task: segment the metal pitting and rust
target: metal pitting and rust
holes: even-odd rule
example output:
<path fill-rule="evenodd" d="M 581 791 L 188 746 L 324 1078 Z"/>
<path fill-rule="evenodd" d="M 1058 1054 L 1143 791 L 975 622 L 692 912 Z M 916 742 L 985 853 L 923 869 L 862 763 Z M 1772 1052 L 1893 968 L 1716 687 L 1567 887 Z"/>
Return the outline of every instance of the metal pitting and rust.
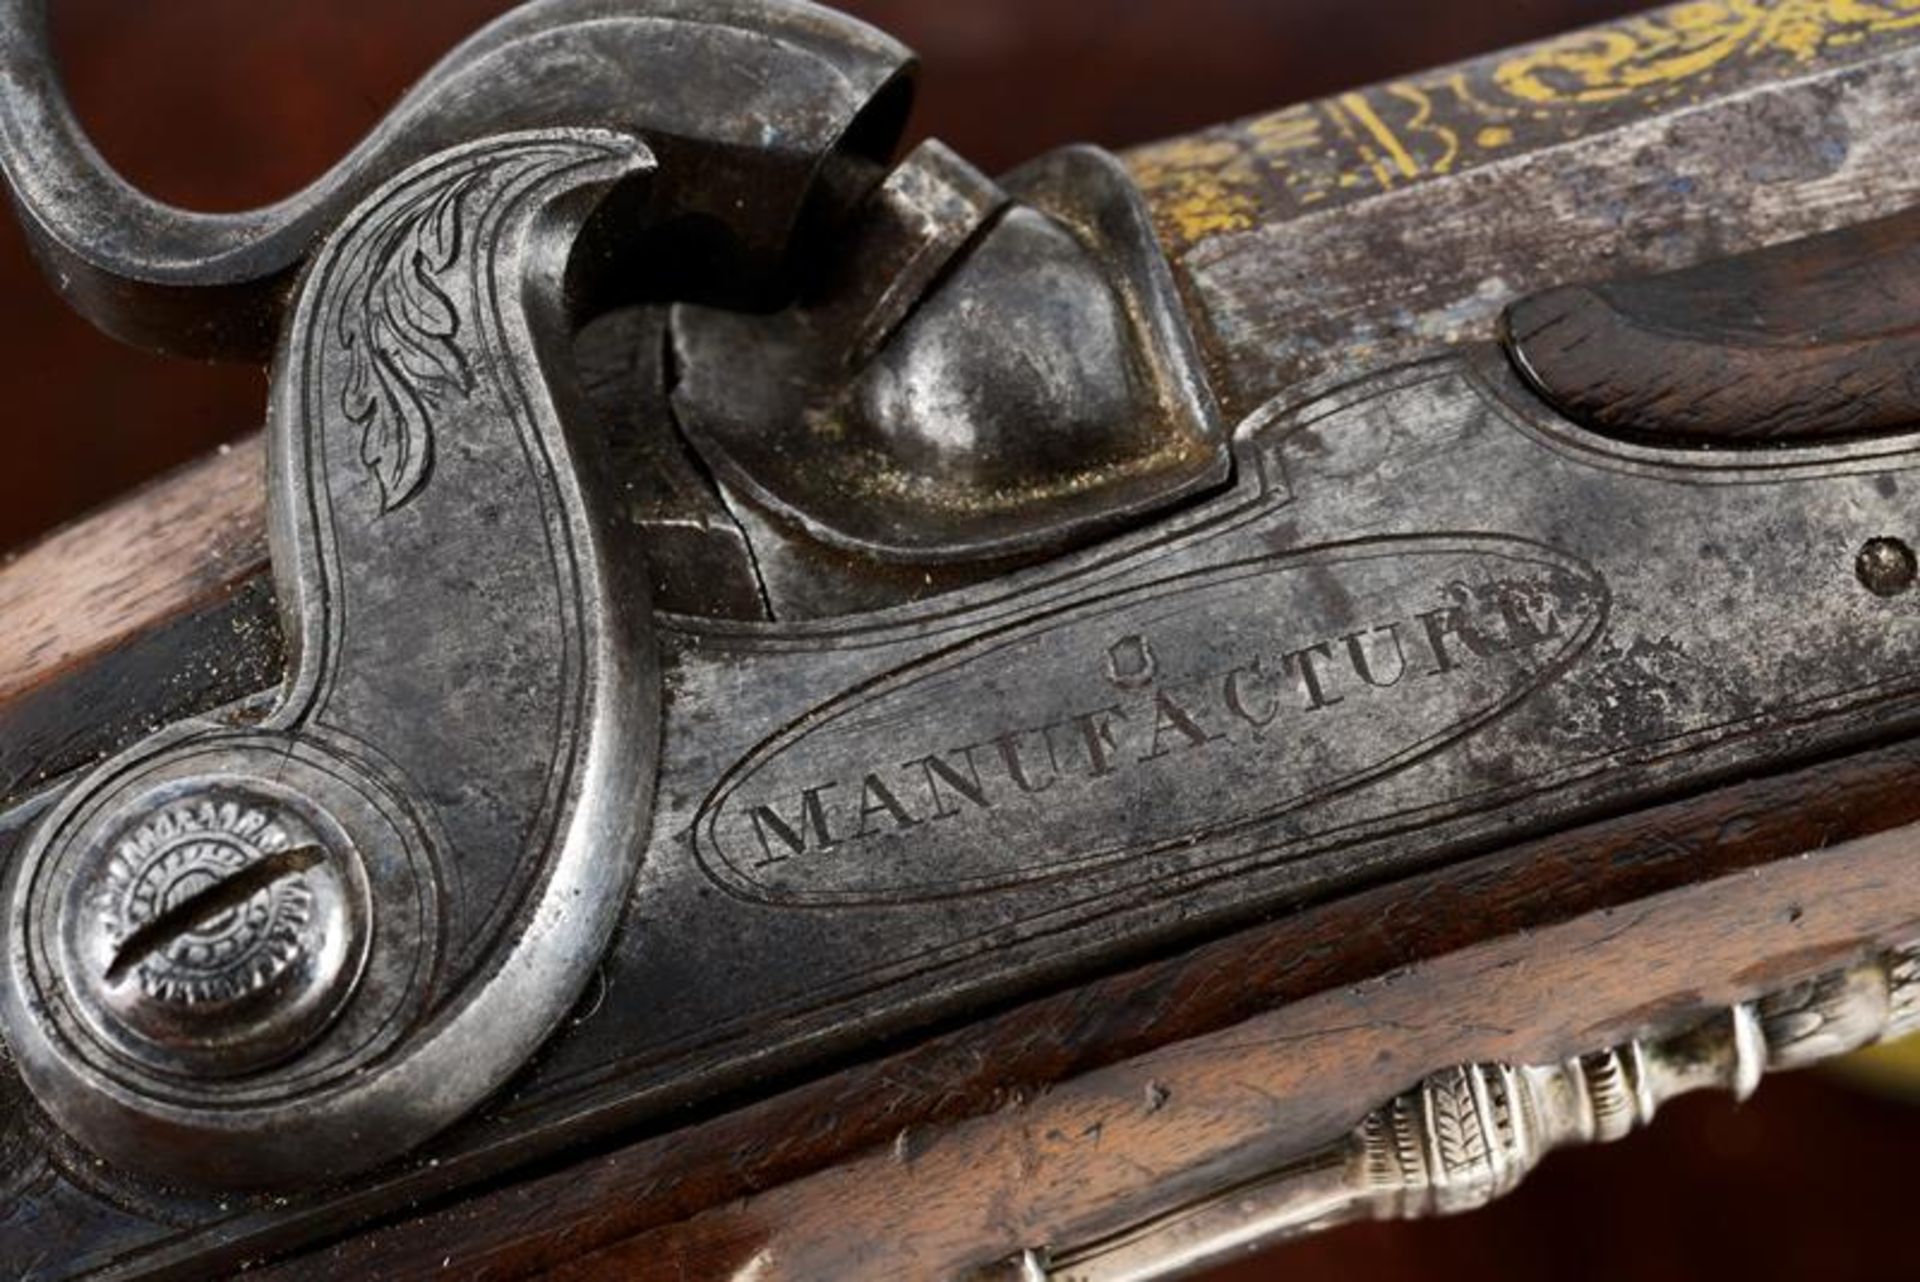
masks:
<path fill-rule="evenodd" d="M 1920 13 L 1910 0 L 1713 0 L 1685 4 L 1135 150 L 1126 159 L 1148 196 L 1229 417 L 1240 417 L 1286 389 L 1366 365 L 1416 360 L 1462 342 L 1494 338 L 1503 310 L 1516 299 L 1553 287 L 1673 269 L 1883 217 L 1920 203 L 1920 180 L 1909 160 L 1920 134 L 1911 106 L 1920 90 L 1912 49 L 1920 40 Z"/>
<path fill-rule="evenodd" d="M 1913 613 L 1915 435 L 1715 451 L 1594 435 L 1543 404 L 1493 341 L 1502 309 L 1532 288 L 1689 262 L 1892 211 L 1912 197 L 1910 91 L 1920 84 L 1920 14 L 1896 1 L 1692 6 L 1588 47 L 1578 38 L 1135 154 L 1144 203 L 1109 157 L 1069 151 L 994 184 L 939 148 L 888 169 L 904 53 L 868 29 L 770 0 L 704 22 L 674 0 L 545 0 L 456 52 L 375 145 L 274 218 L 203 219 L 158 210 L 92 168 L 46 79 L 16 78 L 38 110 L 9 118 L 6 164 L 43 251 L 77 273 L 76 301 L 114 331 L 166 348 L 245 354 L 279 331 L 273 434 L 276 578 L 291 645 L 285 694 L 183 721 L 0 817 L 9 868 L 5 1033 L 22 1077 L 57 1124 L 112 1163 L 36 1186 L 35 1226 L 100 1244 L 73 1269 L 232 1263 L 580 1138 L 1173 941 L 1743 770 L 1920 723 L 1920 620 Z M 255 1205 L 169 1184 L 261 1186 L 354 1174 L 354 1183 Z M 17 4 L 6 60 L 45 77 L 36 8 Z M 767 61 L 767 101 L 730 102 L 742 49 Z M 650 66 L 675 92 L 651 105 L 606 42 Z M 537 88 L 596 67 L 557 116 Z"/>
<path fill-rule="evenodd" d="M 257 215 L 199 216 L 157 205 L 121 182 L 84 143 L 49 63 L 43 4 L 6 6 L 3 160 L 21 215 L 76 305 L 113 332 L 167 349 L 242 357 L 278 333 L 269 414 L 269 520 L 289 671 L 272 704 L 177 720 L 56 788 L 7 866 L 1 1026 L 21 1076 L 59 1126 L 93 1152 L 171 1182 L 250 1189 L 334 1180 L 399 1156 L 447 1127 L 521 1070 L 587 985 L 622 912 L 648 827 L 661 718 L 644 560 L 618 510 L 618 483 L 568 357 L 582 314 L 652 289 L 741 304 L 782 293 L 807 227 L 835 224 L 874 182 L 899 126 L 905 52 L 869 28 L 779 2 L 698 14 L 666 0 L 622 8 L 544 0 L 494 23 L 436 69 L 376 138 L 302 195 Z M 764 87 L 742 99 L 743 69 Z"/>
<path fill-rule="evenodd" d="M 854 229 L 820 295 L 771 320 L 708 308 L 678 308 L 672 337 L 679 378 L 672 397 L 678 422 L 737 503 L 750 500 L 830 550 L 882 564 L 991 566 L 1082 545 L 1223 484 L 1229 471 L 1225 434 L 1142 202 L 1115 158 L 1093 148 L 1070 148 L 1038 159 L 995 185 L 935 143 L 909 156 L 878 191 L 877 208 Z M 810 592 L 784 592 L 772 578 L 773 608 L 784 618 L 827 612 Z M 738 377 L 751 364 L 761 377 Z"/>

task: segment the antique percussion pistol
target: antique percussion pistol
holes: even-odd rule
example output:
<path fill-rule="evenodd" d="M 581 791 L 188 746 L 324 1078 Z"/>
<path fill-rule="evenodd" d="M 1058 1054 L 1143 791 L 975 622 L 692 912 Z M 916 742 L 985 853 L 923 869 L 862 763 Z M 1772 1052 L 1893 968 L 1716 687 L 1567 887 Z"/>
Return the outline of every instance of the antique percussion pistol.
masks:
<path fill-rule="evenodd" d="M 359 148 L 298 196 L 247 214 L 193 214 L 155 203 L 108 169 L 73 118 L 47 48 L 45 0 L 0 0 L 0 159 L 36 255 L 64 299 L 116 338 L 175 356 L 270 363 L 265 434 L 51 538 L 1 569 L 0 1261 L 20 1276 L 516 1275 L 557 1266 L 677 1278 L 1167 1278 L 1338 1219 L 1466 1210 L 1507 1190 L 1552 1146 L 1618 1137 L 1682 1090 L 1730 1088 L 1920 1025 L 1920 738 L 1920 169 L 1920 2 L 1712 0 L 1118 155 L 1072 146 L 993 178 L 936 140 L 899 154 L 915 73 L 889 36 L 802 0 L 533 0 L 454 49 Z M 86 619 L 134 562 L 145 586 L 104 625 Z"/>

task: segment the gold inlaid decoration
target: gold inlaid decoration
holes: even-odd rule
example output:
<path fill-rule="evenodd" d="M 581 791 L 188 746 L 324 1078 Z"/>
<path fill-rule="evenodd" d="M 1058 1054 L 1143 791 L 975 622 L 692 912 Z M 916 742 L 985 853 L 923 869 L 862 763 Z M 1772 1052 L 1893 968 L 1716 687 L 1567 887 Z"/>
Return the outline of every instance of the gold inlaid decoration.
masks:
<path fill-rule="evenodd" d="M 1198 135 L 1164 144 L 1134 156 L 1131 168 L 1135 179 L 1148 194 L 1163 235 L 1171 234 L 1178 242 L 1190 244 L 1223 233 L 1249 230 L 1255 227 L 1260 206 L 1253 162 L 1234 141 Z"/>
<path fill-rule="evenodd" d="M 1920 42 L 1920 0 L 1692 0 L 1678 5 L 1464 65 L 1295 107 L 1134 152 L 1129 161 L 1156 214 L 1161 234 L 1175 250 L 1467 169 L 1494 159 L 1592 134 L 1641 118 L 1659 108 L 1826 67 L 1839 66 Z"/>
<path fill-rule="evenodd" d="M 1544 106 L 1605 102 L 1638 94 L 1676 93 L 1734 59 L 1772 54 L 1805 65 L 1833 47 L 1851 45 L 1874 35 L 1920 27 L 1920 0 L 1701 0 L 1531 47 L 1498 63 L 1493 79 L 1503 92 L 1519 102 Z"/>

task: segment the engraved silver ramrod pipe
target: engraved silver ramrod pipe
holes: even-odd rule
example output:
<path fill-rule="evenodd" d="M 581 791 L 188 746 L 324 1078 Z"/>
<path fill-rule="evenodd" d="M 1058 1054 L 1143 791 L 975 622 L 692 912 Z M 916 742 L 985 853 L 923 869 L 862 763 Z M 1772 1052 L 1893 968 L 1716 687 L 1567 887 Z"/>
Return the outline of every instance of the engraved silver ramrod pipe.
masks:
<path fill-rule="evenodd" d="M 1747 1099 L 1767 1072 L 1805 1067 L 1920 1029 L 1920 941 L 1721 1012 L 1674 1035 L 1636 1039 L 1612 1048 L 1546 1065 L 1470 1064 L 1443 1069 L 1369 1113 L 1341 1142 L 1224 1193 L 1182 1206 L 1107 1238 L 1067 1248 L 1032 1247 L 998 1266 L 975 1282 L 1157 1282 L 1186 1277 L 1287 1240 L 1355 1220 L 1414 1218 L 1476 1210 L 1510 1191 L 1553 1149 L 1578 1144 L 1612 1142 L 1649 1123 L 1660 1106 L 1679 1095 L 1712 1087 Z"/>

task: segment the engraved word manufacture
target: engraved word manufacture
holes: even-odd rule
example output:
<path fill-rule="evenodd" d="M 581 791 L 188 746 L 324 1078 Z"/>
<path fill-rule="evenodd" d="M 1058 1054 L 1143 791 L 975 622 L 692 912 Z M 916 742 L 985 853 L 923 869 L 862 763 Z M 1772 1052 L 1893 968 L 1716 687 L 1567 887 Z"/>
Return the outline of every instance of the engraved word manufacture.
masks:
<path fill-rule="evenodd" d="M 1507 581 L 1476 587 L 1450 585 L 1454 603 L 1302 644 L 1284 643 L 1205 676 L 1163 681 L 1151 640 L 1133 633 L 1113 644 L 1105 659 L 1105 678 L 1121 697 L 1024 727 L 812 784 L 784 803 L 773 799 L 743 808 L 762 868 L 931 823 L 961 819 L 1021 798 L 1041 799 L 1065 779 L 1107 780 L 1178 754 L 1229 750 L 1251 738 L 1312 730 L 1306 719 L 1343 704 L 1404 695 L 1410 686 L 1445 679 L 1493 656 L 1530 651 L 1563 638 L 1563 626 L 1552 599 L 1527 582 Z"/>

